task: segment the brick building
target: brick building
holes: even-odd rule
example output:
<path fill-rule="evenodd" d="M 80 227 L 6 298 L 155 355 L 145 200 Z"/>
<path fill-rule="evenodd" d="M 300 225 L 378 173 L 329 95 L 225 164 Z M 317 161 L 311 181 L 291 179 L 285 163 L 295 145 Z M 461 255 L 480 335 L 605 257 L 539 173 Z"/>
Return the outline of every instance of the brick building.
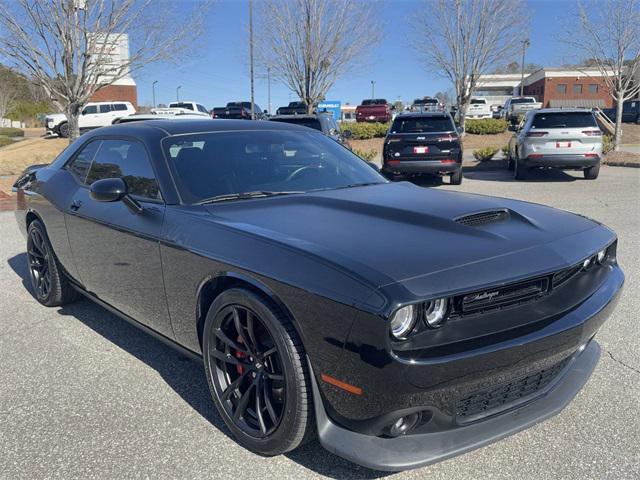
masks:
<path fill-rule="evenodd" d="M 560 68 L 542 68 L 526 76 L 524 80 L 524 95 L 533 96 L 546 107 L 593 107 L 608 108 L 613 107 L 613 100 L 604 87 L 604 83 L 598 70 L 588 70 L 584 71 Z"/>
<path fill-rule="evenodd" d="M 134 107 L 137 108 L 137 86 L 135 82 L 132 78 L 129 77 L 118 80 L 114 84 L 103 87 L 92 96 L 91 101 L 97 102 L 110 101 L 127 101 L 133 104 Z"/>

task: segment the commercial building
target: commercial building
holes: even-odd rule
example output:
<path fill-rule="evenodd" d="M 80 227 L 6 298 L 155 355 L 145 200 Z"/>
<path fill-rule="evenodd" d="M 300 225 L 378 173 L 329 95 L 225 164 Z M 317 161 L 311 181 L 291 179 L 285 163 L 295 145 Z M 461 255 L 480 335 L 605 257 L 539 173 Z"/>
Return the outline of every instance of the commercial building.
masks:
<path fill-rule="evenodd" d="M 137 86 L 129 71 L 129 47 L 128 34 L 114 34 L 106 35 L 98 33 L 92 35 L 92 51 L 88 52 L 90 57 L 99 58 L 100 68 L 99 79 L 111 83 L 100 89 L 92 96 L 91 101 L 127 101 L 131 103 L 137 108 Z"/>
<path fill-rule="evenodd" d="M 489 74 L 480 76 L 478 80 L 474 96 L 480 96 L 485 97 L 490 105 L 498 104 L 503 106 L 507 99 L 515 95 L 519 94 L 519 88 L 521 81 L 521 74 Z"/>
<path fill-rule="evenodd" d="M 613 106 L 613 99 L 607 91 L 601 73 L 597 70 L 582 70 L 559 68 L 542 68 L 524 78 L 524 95 L 533 96 L 546 107 L 554 108 L 563 107 L 609 108 Z"/>

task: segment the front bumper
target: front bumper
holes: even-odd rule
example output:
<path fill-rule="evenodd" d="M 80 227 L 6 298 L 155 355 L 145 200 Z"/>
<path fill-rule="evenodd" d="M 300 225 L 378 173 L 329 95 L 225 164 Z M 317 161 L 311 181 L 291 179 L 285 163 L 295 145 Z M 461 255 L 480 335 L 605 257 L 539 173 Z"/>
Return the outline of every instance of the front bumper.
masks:
<path fill-rule="evenodd" d="M 316 419 L 320 443 L 329 451 L 355 463 L 375 470 L 398 471 L 423 467 L 486 445 L 518 432 L 559 413 L 581 389 L 588 380 L 600 357 L 600 347 L 596 341 L 590 341 L 583 350 L 577 353 L 551 388 L 540 397 L 520 407 L 485 420 L 446 431 L 403 436 L 395 438 L 385 438 L 366 435 L 339 427 L 329 419 L 323 405 L 317 384 L 313 382 L 313 391 Z"/>
<path fill-rule="evenodd" d="M 416 468 L 448 458 L 493 442 L 555 415 L 567 405 L 587 381 L 599 358 L 599 346 L 592 338 L 614 309 L 624 282 L 624 275 L 617 266 L 613 266 L 602 284 L 584 302 L 540 329 L 511 340 L 483 347 L 474 352 L 450 355 L 453 359 L 418 360 L 407 364 L 404 376 L 391 365 L 375 364 L 369 371 L 371 375 L 382 368 L 394 368 L 391 376 L 385 376 L 384 380 L 372 378 L 353 380 L 364 392 L 361 398 L 346 394 L 336 395 L 324 385 L 313 384 L 318 432 L 321 444 L 331 452 L 372 469 L 393 471 Z M 495 391 L 518 382 L 518 378 L 529 377 L 559 364 L 558 370 L 547 384 L 507 403 L 502 403 L 474 417 L 465 417 L 458 408 L 462 400 L 476 393 L 483 395 L 487 387 Z M 416 411 L 432 412 L 433 416 L 426 425 L 404 436 L 389 438 L 379 435 L 380 426 Z M 384 414 L 355 421 L 337 413 L 336 408 L 355 415 L 357 406 L 364 407 L 363 402 L 373 402 L 374 407 L 396 405 L 381 410 Z M 407 383 L 402 383 L 403 378 L 418 389 L 402 400 Z M 456 371 L 457 378 L 443 379 L 441 373 Z M 375 391 L 375 397 L 365 398 L 369 390 Z M 435 391 L 426 385 L 435 382 Z"/>
<path fill-rule="evenodd" d="M 583 154 L 550 154 L 537 157 L 526 157 L 518 161 L 528 168 L 547 168 L 570 169 L 581 169 L 591 167 L 597 165 L 600 161 L 600 157 L 587 157 Z"/>
<path fill-rule="evenodd" d="M 385 173 L 400 174 L 429 174 L 433 175 L 442 174 L 453 173 L 461 168 L 461 162 L 443 163 L 439 160 L 420 160 L 416 161 L 401 161 L 392 164 L 384 162 L 381 170 Z"/>

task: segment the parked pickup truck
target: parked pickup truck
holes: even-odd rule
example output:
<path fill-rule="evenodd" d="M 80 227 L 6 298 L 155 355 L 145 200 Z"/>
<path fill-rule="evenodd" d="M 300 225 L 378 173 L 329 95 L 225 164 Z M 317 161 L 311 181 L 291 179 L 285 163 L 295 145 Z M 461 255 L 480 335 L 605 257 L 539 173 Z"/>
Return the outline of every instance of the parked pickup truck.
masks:
<path fill-rule="evenodd" d="M 492 118 L 492 112 L 490 106 L 488 102 L 485 98 L 479 97 L 472 97 L 466 114 L 466 118 L 471 119 L 488 119 Z"/>
<path fill-rule="evenodd" d="M 622 122 L 629 123 L 635 123 L 640 124 L 640 100 L 636 99 L 637 100 L 628 100 L 623 103 L 622 118 Z M 612 108 L 602 109 L 602 112 L 611 120 L 614 124 L 616 120 L 616 107 Z"/>
<path fill-rule="evenodd" d="M 356 107 L 356 122 L 380 122 L 385 123 L 390 121 L 393 117 L 392 108 L 388 103 L 386 99 L 364 99 L 361 104 Z"/>
<path fill-rule="evenodd" d="M 528 112 L 528 111 L 540 109 L 542 108 L 542 103 L 536 101 L 535 97 L 512 97 L 506 101 L 501 113 L 502 117 L 508 121 L 515 122 L 520 117 Z"/>
<path fill-rule="evenodd" d="M 421 99 L 415 99 L 412 104 L 410 108 L 411 112 L 421 113 L 434 111 L 435 112 L 443 110 L 443 106 L 442 106 L 437 98 L 425 97 Z"/>
<path fill-rule="evenodd" d="M 238 102 L 229 102 L 224 108 L 224 112 L 218 108 L 213 108 L 213 118 L 234 119 L 242 119 L 251 120 L 251 102 L 243 101 Z M 263 112 L 258 105 L 254 103 L 254 118 L 259 120 L 266 119 L 266 111 Z"/>
<path fill-rule="evenodd" d="M 305 102 L 299 101 L 295 101 L 293 102 L 289 102 L 288 106 L 279 107 L 276 112 L 277 115 L 306 115 L 308 112 L 308 108 Z"/>
<path fill-rule="evenodd" d="M 151 109 L 151 114 L 164 115 L 189 114 L 194 114 L 198 115 L 209 116 L 209 112 L 203 105 L 196 102 L 187 102 L 171 102 L 167 108 L 157 108 Z"/>

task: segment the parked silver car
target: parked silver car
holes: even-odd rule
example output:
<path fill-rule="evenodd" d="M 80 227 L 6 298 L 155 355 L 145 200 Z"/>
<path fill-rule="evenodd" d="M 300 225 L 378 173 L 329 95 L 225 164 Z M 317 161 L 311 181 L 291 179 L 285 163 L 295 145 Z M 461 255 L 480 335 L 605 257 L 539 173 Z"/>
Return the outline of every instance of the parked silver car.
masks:
<path fill-rule="evenodd" d="M 523 179 L 529 169 L 535 168 L 573 170 L 582 170 L 586 179 L 592 180 L 598 177 L 602 152 L 602 133 L 592 112 L 586 109 L 541 109 L 528 112 L 520 124 L 514 128 L 515 132 L 509 143 L 508 163 L 516 179 Z"/>

